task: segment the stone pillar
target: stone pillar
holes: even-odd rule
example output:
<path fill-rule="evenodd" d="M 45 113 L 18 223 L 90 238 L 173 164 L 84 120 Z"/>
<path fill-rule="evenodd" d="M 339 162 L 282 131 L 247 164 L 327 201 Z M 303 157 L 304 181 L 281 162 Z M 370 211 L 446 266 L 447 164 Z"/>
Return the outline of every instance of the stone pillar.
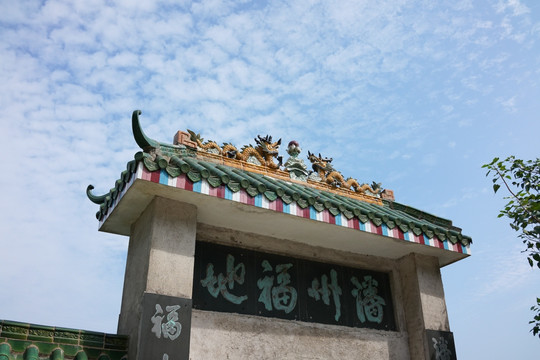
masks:
<path fill-rule="evenodd" d="M 437 258 L 416 254 L 411 254 L 404 257 L 399 260 L 399 270 L 403 292 L 403 297 L 406 321 L 406 329 L 408 333 L 410 355 L 411 359 L 430 359 L 430 344 L 426 336 L 426 330 L 449 331 L 449 325 L 442 281 L 439 264 Z"/>
<path fill-rule="evenodd" d="M 158 319 L 163 319 L 163 324 L 175 324 L 179 310 L 172 310 L 172 304 L 182 302 L 182 311 L 189 311 L 190 319 L 193 280 L 197 214 L 196 206 L 156 197 L 147 207 L 137 221 L 132 225 L 127 258 L 121 309 L 118 327 L 118 334 L 129 335 L 129 359 L 134 360 L 142 359 L 146 354 L 141 349 L 141 344 L 151 338 L 164 336 L 167 340 L 176 340 L 172 334 L 181 328 L 167 330 L 170 334 L 161 333 L 160 326 L 154 327 L 155 333 L 147 333 L 145 329 Z M 149 304 L 149 297 L 169 299 L 172 303 L 159 305 L 162 311 L 160 312 L 157 304 Z M 189 348 L 189 330 L 185 325 L 183 330 L 187 337 Z"/>

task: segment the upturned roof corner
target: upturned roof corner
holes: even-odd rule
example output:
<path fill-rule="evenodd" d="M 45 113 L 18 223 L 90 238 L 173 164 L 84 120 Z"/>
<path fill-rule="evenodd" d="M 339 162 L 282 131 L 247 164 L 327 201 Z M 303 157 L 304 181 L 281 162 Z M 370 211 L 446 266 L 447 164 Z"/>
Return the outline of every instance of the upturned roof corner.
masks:
<path fill-rule="evenodd" d="M 158 142 L 148 137 L 144 132 L 140 124 L 139 117 L 142 113 L 139 109 L 132 112 L 132 130 L 134 138 L 138 146 L 144 151 L 148 151 L 152 148 L 157 148 L 161 145 Z"/>

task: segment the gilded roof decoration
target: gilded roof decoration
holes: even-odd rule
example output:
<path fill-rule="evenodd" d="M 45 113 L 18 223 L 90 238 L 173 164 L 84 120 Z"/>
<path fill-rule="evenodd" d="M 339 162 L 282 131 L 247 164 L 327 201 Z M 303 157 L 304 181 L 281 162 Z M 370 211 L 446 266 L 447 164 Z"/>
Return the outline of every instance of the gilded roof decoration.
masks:
<path fill-rule="evenodd" d="M 372 186 L 365 184 L 360 185 L 357 180 L 350 177 L 345 180 L 340 172 L 336 171 L 331 164 L 333 158 L 323 158 L 319 152 L 318 156 L 308 151 L 308 158 L 312 164 L 313 169 L 317 174 L 314 176 L 310 176 L 311 179 L 316 179 L 317 181 L 321 181 L 334 187 L 338 187 L 342 189 L 349 189 L 354 191 L 354 192 L 367 194 L 373 196 L 377 196 L 382 192 L 381 183 L 377 183 L 373 182 Z"/>
<path fill-rule="evenodd" d="M 274 143 L 270 134 L 263 137 L 259 135 L 255 138 L 256 146 L 250 145 L 243 146 L 240 152 L 233 144 L 225 143 L 221 147 L 214 141 L 210 140 L 205 142 L 201 136 L 193 131 L 188 129 L 190 136 L 190 141 L 196 144 L 198 155 L 204 157 L 208 154 L 219 157 L 246 162 L 258 166 L 262 166 L 269 175 L 284 176 L 283 172 L 291 179 L 322 187 L 332 191 L 339 189 L 345 194 L 349 192 L 373 197 L 380 198 L 383 191 L 380 183 L 371 185 L 359 183 L 356 179 L 350 178 L 344 179 L 343 175 L 331 166 L 332 158 L 323 158 L 319 153 L 318 157 L 308 151 L 307 159 L 311 162 L 313 171 L 308 171 L 305 163 L 299 156 L 301 149 L 297 141 L 291 140 L 286 151 L 290 156 L 282 167 L 283 157 L 279 155 L 279 148 L 281 144 L 281 138 Z M 185 139 L 185 136 L 177 136 L 176 139 Z M 177 144 L 192 145 L 188 143 L 175 142 Z M 277 164 L 273 161 L 277 159 Z"/>
<path fill-rule="evenodd" d="M 243 146 L 240 152 L 233 144 L 226 143 L 225 142 L 221 148 L 215 141 L 208 141 L 203 143 L 204 139 L 200 137 L 200 134 L 196 134 L 192 131 L 188 129 L 190 135 L 190 139 L 197 144 L 197 150 L 226 157 L 230 159 L 235 159 L 248 162 L 256 165 L 268 167 L 270 169 L 279 169 L 282 164 L 282 156 L 278 156 L 278 150 L 281 143 L 281 139 L 275 142 L 272 141 L 272 136 L 266 135 L 263 139 L 260 135 L 255 138 L 256 146 L 250 145 Z M 274 158 L 278 160 L 277 165 L 274 161 Z"/>
<path fill-rule="evenodd" d="M 391 190 L 382 190 L 381 185 L 374 182 L 370 185 L 362 184 L 351 178 L 346 179 L 331 166 L 332 159 L 323 157 L 309 152 L 307 157 L 311 163 L 313 171 L 308 171 L 307 166 L 299 156 L 301 149 L 299 144 L 295 140 L 290 141 L 286 150 L 289 157 L 283 164 L 279 151 L 281 140 L 275 141 L 268 135 L 255 138 L 256 146 L 246 145 L 239 150 L 231 144 L 224 144 L 220 147 L 215 141 L 206 141 L 198 134 L 179 131 L 174 138 L 174 144 L 161 143 L 147 137 L 140 126 L 139 119 L 140 111 L 134 111 L 132 118 L 133 134 L 138 145 L 143 151 L 136 153 L 134 160 L 130 161 L 113 188 L 106 194 L 97 196 L 92 193 L 93 185 L 88 185 L 87 192 L 89 199 L 100 206 L 97 217 L 100 221 L 106 217 L 114 202 L 133 179 L 138 165 L 141 161 L 149 172 L 163 171 L 173 178 L 184 175 L 195 184 L 204 179 L 212 188 L 224 186 L 234 193 L 243 190 L 251 197 L 261 195 L 271 202 L 279 199 L 285 204 L 295 203 L 301 209 L 311 207 L 318 212 L 327 211 L 333 215 L 341 214 L 348 219 L 356 218 L 363 223 L 370 221 L 377 226 L 384 224 L 390 229 L 398 228 L 404 232 L 410 231 L 416 235 L 424 234 L 430 238 L 435 236 L 442 241 L 446 239 L 453 244 L 460 243 L 466 247 L 471 241 L 470 237 L 461 235 L 461 229 L 453 226 L 451 221 L 434 216 L 408 206 L 395 202 Z"/>

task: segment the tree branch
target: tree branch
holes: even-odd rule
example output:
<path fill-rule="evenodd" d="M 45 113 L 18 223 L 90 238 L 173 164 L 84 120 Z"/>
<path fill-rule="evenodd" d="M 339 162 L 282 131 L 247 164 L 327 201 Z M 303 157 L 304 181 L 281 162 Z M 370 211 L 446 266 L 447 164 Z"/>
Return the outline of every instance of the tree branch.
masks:
<path fill-rule="evenodd" d="M 540 219 L 539 219 L 529 211 L 529 210 L 521 201 L 511 189 L 502 175 L 496 167 L 495 170 L 507 189 L 510 193 L 518 202 L 521 207 L 527 212 L 529 216 L 535 220 L 535 222 L 540 223 Z"/>

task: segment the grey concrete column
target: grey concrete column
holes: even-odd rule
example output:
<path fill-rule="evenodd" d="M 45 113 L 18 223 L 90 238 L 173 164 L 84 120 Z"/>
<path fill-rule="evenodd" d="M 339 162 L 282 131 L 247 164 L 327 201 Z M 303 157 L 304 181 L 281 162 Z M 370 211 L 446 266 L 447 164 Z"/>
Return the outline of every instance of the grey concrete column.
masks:
<path fill-rule="evenodd" d="M 430 330 L 449 331 L 449 325 L 442 281 L 440 273 L 440 269 L 437 258 L 415 254 L 411 254 L 399 260 L 399 271 L 402 284 L 403 297 L 406 321 L 406 329 L 408 333 L 410 354 L 411 359 L 429 359 L 429 345 L 425 334 L 426 330 Z"/>
<path fill-rule="evenodd" d="M 130 335 L 129 348 L 129 359 L 137 359 L 137 347 L 141 336 L 149 336 L 140 334 L 143 297 L 145 293 L 164 295 L 188 299 L 192 299 L 192 293 L 197 215 L 197 210 L 195 206 L 163 198 L 156 197 L 147 207 L 137 221 L 132 225 L 127 259 L 121 309 L 118 327 L 118 334 Z"/>

